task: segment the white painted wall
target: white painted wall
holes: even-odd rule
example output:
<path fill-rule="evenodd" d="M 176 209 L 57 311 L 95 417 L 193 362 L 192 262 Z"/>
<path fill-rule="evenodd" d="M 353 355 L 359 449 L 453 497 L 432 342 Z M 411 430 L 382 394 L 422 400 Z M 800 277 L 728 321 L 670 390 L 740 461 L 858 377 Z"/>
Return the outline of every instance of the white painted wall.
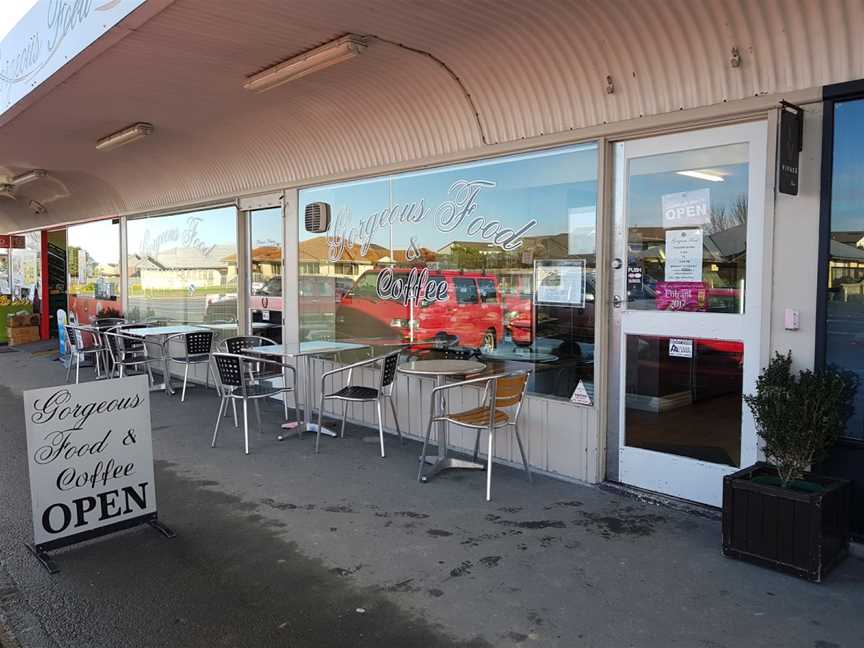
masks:
<path fill-rule="evenodd" d="M 820 184 L 822 145 L 822 104 L 818 103 L 805 105 L 804 144 L 800 159 L 799 196 L 792 196 L 776 193 L 773 230 L 773 261 L 771 282 L 770 350 L 783 353 L 791 350 L 795 367 L 810 368 L 814 366 L 819 238 Z M 800 331 L 788 331 L 784 329 L 784 312 L 787 307 L 800 311 Z"/>

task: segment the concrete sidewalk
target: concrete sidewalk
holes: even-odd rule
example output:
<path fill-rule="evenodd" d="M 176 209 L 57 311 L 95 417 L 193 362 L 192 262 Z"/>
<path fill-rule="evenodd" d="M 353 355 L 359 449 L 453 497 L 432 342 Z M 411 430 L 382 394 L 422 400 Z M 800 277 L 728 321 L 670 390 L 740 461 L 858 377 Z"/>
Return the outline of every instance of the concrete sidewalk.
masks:
<path fill-rule="evenodd" d="M 322 453 L 314 455 L 312 436 L 277 443 L 278 407 L 265 412 L 265 434 L 252 433 L 252 455 L 242 455 L 242 434 L 225 425 L 217 449 L 208 447 L 218 403 L 213 391 L 192 389 L 185 404 L 161 394 L 151 395 L 160 518 L 179 534 L 171 541 L 144 527 L 55 553 L 62 573 L 49 577 L 21 545 L 31 535 L 21 389 L 62 383 L 61 364 L 23 352 L 0 354 L 0 559 L 15 585 L 11 604 L 31 612 L 48 635 L 62 647 L 347 646 L 409 647 L 462 646 L 649 646 L 853 648 L 864 645 L 864 561 L 852 556 L 820 586 L 721 557 L 719 522 L 595 488 L 538 477 L 530 487 L 518 471 L 496 467 L 492 504 L 484 502 L 484 473 L 456 473 L 421 486 L 414 479 L 419 445 L 388 438 L 388 459 L 379 459 L 375 445 L 362 440 L 371 431 L 352 427 L 344 440 L 322 439 Z"/>

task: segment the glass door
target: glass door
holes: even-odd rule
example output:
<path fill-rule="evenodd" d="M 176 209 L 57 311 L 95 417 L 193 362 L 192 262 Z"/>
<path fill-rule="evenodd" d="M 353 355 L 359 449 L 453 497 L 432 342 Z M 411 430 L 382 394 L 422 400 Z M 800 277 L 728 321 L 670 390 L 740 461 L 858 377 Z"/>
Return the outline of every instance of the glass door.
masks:
<path fill-rule="evenodd" d="M 752 123 L 625 142 L 616 145 L 615 236 L 612 314 L 615 366 L 613 371 L 618 387 L 613 420 L 618 427 L 618 479 L 627 484 L 717 506 L 721 505 L 722 477 L 756 460 L 757 445 L 754 425 L 741 396 L 752 391 L 760 364 L 761 274 L 766 135 L 765 123 Z"/>
<path fill-rule="evenodd" d="M 267 337 L 277 342 L 282 342 L 283 307 L 283 210 L 281 206 L 248 211 L 249 235 L 248 239 L 249 281 L 248 318 L 249 330 L 252 335 Z"/>

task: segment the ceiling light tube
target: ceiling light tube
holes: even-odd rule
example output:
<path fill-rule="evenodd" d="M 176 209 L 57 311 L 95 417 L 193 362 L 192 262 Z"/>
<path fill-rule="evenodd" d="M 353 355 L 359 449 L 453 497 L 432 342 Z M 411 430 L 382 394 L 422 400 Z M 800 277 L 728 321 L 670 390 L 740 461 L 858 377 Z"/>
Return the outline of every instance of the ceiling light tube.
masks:
<path fill-rule="evenodd" d="M 678 171 L 677 174 L 713 182 L 723 182 L 724 178 L 717 174 L 704 171 L 694 170 L 688 170 L 686 171 Z"/>
<path fill-rule="evenodd" d="M 154 128 L 152 124 L 144 122 L 139 122 L 112 134 L 98 140 L 96 146 L 97 150 L 108 151 L 143 138 L 149 135 L 153 132 Z"/>
<path fill-rule="evenodd" d="M 264 92 L 280 85 L 353 58 L 363 52 L 367 48 L 367 43 L 364 37 L 356 35 L 347 35 L 301 54 L 264 70 L 247 78 L 244 87 L 247 91 Z"/>
<path fill-rule="evenodd" d="M 35 169 L 30 171 L 23 173 L 13 177 L 10 182 L 15 187 L 23 185 L 39 179 L 46 175 L 46 170 Z"/>

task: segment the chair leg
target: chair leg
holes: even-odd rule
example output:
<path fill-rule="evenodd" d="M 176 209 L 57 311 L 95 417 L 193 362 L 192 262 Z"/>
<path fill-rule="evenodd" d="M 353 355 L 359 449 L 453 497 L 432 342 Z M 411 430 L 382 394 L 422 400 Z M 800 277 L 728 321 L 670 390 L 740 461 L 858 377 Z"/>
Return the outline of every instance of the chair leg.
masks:
<path fill-rule="evenodd" d="M 150 386 L 152 387 L 155 383 L 150 362 L 149 361 L 145 363 L 145 364 Z M 121 372 L 122 370 L 122 365 L 121 367 Z"/>
<path fill-rule="evenodd" d="M 490 426 L 489 431 L 488 456 L 486 494 L 486 502 L 491 501 L 491 490 L 492 472 L 494 449 L 494 429 Z"/>
<path fill-rule="evenodd" d="M 73 353 L 71 357 L 68 360 L 66 376 L 66 383 L 68 384 L 69 382 L 75 354 Z"/>
<path fill-rule="evenodd" d="M 319 405 L 318 416 L 318 420 L 316 434 L 315 449 L 315 453 L 318 454 L 319 450 L 321 431 L 322 426 L 323 422 L 322 418 L 324 406 L 324 397 L 322 393 Z"/>
<path fill-rule="evenodd" d="M 80 364 L 80 354 L 76 356 L 76 367 L 75 380 L 75 384 L 79 384 Z"/>
<path fill-rule="evenodd" d="M 287 423 L 288 417 L 288 405 L 287 400 L 288 392 L 283 390 L 282 394 L 283 408 L 283 413 L 284 419 Z"/>
<path fill-rule="evenodd" d="M 262 423 L 260 410 L 259 399 L 253 400 L 258 428 L 259 433 L 263 433 Z"/>
<path fill-rule="evenodd" d="M 211 367 L 209 361 L 207 364 L 207 370 L 205 374 L 205 388 L 209 390 L 209 383 L 211 372 Z M 215 380 L 214 378 L 214 382 L 215 384 Z"/>
<path fill-rule="evenodd" d="M 188 377 L 189 363 L 185 363 L 183 382 L 181 396 L 181 403 L 185 401 L 185 395 Z"/>
<path fill-rule="evenodd" d="M 343 400 L 343 408 L 341 426 L 340 437 L 344 439 L 345 428 L 346 424 L 347 412 L 348 402 Z"/>
<path fill-rule="evenodd" d="M 244 436 L 245 454 L 249 455 L 249 439 L 248 428 L 247 401 L 244 397 L 243 402 L 243 410 L 244 432 Z"/>
<path fill-rule="evenodd" d="M 383 422 L 383 418 L 381 405 L 381 401 L 380 396 L 376 401 L 376 406 L 379 430 L 380 448 L 381 457 L 385 459 L 384 439 Z"/>
<path fill-rule="evenodd" d="M 395 426 L 396 426 L 397 432 L 399 438 L 400 444 L 403 444 L 404 442 L 400 426 L 399 427 L 398 417 L 395 406 L 392 396 L 388 395 L 388 399 L 393 413 Z"/>
<path fill-rule="evenodd" d="M 422 480 L 422 476 L 426 461 L 426 451 L 431 435 L 433 420 L 433 416 L 431 416 L 428 424 L 421 451 L 420 462 L 418 473 L 418 482 Z"/>
<path fill-rule="evenodd" d="M 226 408 L 227 403 L 226 402 L 227 399 L 223 396 L 221 400 L 215 428 L 211 444 L 211 448 L 215 448 L 217 437 L 223 414 L 223 412 Z"/>
<path fill-rule="evenodd" d="M 479 452 L 479 448 L 482 431 L 482 428 L 477 430 L 473 455 L 474 462 L 478 462 Z"/>
<path fill-rule="evenodd" d="M 93 355 L 95 356 L 96 374 L 96 378 L 99 379 L 102 377 L 101 363 L 100 360 L 101 356 L 101 352 L 97 352 Z"/>
<path fill-rule="evenodd" d="M 525 451 L 523 445 L 518 429 L 518 425 L 514 425 L 514 430 L 520 452 L 529 483 L 532 483 L 532 476 Z"/>
<path fill-rule="evenodd" d="M 234 425 L 236 429 L 238 426 L 238 420 L 236 404 L 236 399 L 231 399 L 233 413 Z"/>

